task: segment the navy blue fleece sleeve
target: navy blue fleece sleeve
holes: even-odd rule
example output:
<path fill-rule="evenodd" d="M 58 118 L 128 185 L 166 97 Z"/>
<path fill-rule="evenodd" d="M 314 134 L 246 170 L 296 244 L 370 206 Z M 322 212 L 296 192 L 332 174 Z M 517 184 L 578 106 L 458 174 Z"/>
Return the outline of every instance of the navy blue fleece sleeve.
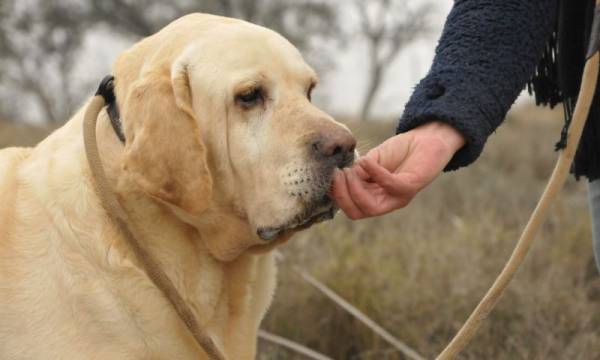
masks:
<path fill-rule="evenodd" d="M 460 131 L 468 141 L 464 148 L 458 151 L 445 169 L 453 170 L 471 163 L 479 156 L 488 137 L 501 123 L 510 107 L 534 71 L 548 39 L 552 32 L 556 14 L 556 0 L 457 0 L 446 21 L 436 52 L 432 66 L 428 74 L 416 87 L 405 108 L 397 129 L 398 133 L 407 131 L 424 123 L 434 120 L 446 122 Z"/>

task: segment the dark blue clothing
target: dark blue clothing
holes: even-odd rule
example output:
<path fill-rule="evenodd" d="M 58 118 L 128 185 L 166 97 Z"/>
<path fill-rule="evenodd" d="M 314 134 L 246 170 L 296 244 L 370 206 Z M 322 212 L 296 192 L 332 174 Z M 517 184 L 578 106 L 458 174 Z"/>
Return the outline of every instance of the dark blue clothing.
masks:
<path fill-rule="evenodd" d="M 432 67 L 426 77 L 417 85 L 400 120 L 397 131 L 404 132 L 429 121 L 436 120 L 446 122 L 460 131 L 467 139 L 467 145 L 457 152 L 445 170 L 453 170 L 471 163 L 479 156 L 488 137 L 502 122 L 508 110 L 533 74 L 555 25 L 557 0 L 457 0 L 447 19 L 436 52 Z"/>

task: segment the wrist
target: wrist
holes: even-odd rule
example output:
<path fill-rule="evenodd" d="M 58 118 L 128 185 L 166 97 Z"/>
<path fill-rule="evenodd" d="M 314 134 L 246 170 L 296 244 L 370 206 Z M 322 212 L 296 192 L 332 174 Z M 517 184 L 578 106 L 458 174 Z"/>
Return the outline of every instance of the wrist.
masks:
<path fill-rule="evenodd" d="M 430 136 L 435 136 L 439 138 L 447 145 L 450 150 L 454 153 L 461 149 L 465 145 L 466 141 L 464 135 L 452 126 L 446 123 L 439 121 L 434 121 L 422 125 L 414 129 L 420 132 L 424 133 Z"/>

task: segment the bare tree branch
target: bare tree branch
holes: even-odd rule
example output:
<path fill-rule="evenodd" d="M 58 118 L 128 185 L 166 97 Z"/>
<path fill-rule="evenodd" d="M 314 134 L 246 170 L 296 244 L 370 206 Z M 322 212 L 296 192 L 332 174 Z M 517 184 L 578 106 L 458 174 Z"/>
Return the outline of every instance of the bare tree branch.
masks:
<path fill-rule="evenodd" d="M 428 15 L 433 5 L 427 1 L 422 1 L 418 5 L 409 6 L 409 0 L 354 0 L 355 7 L 360 19 L 360 31 L 367 44 L 369 73 L 364 100 L 360 112 L 361 119 L 365 120 L 369 118 L 372 106 L 379 90 L 382 86 L 385 73 L 405 47 L 417 39 L 427 34 L 430 29 Z"/>
<path fill-rule="evenodd" d="M 72 94 L 64 88 L 64 77 L 70 70 L 74 60 L 71 55 L 79 48 L 83 35 L 78 18 L 81 8 L 67 0 L 59 2 L 51 1 L 41 3 L 36 6 L 21 6 L 16 2 L 2 2 L 0 10 L 0 76 L 3 80 L 0 107 L 3 113 L 19 114 L 23 117 L 31 115 L 23 111 L 10 110 L 21 105 L 26 98 L 35 103 L 45 121 L 62 121 L 70 111 L 66 104 L 72 103 Z"/>

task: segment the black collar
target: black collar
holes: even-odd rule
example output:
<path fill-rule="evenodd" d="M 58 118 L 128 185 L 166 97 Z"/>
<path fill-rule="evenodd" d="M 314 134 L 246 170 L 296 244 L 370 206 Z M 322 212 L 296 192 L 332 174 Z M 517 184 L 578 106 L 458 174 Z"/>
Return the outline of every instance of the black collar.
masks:
<path fill-rule="evenodd" d="M 102 80 L 96 93 L 96 95 L 99 95 L 103 97 L 107 106 L 107 112 L 112 126 L 115 133 L 121 142 L 125 143 L 125 138 L 122 127 L 122 124 L 120 120 L 120 115 L 114 92 L 114 78 L 112 75 L 108 75 Z"/>

